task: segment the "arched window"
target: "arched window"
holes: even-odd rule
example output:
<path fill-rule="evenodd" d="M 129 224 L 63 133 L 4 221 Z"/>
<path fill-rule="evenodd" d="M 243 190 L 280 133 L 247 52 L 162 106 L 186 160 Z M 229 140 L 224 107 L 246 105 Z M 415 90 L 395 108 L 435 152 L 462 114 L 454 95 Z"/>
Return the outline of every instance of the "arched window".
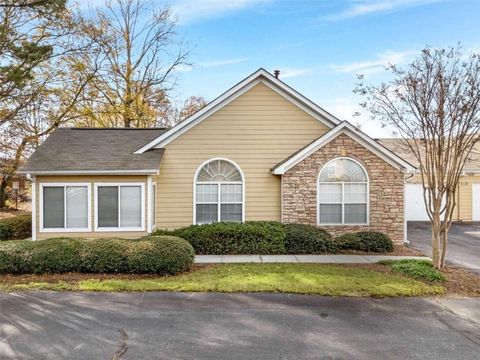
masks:
<path fill-rule="evenodd" d="M 368 224 L 369 190 L 369 184 L 367 172 L 361 164 L 354 160 L 349 158 L 337 158 L 328 162 L 320 171 L 318 181 L 318 225 L 339 224 Z"/>
<path fill-rule="evenodd" d="M 240 222 L 244 221 L 244 180 L 243 175 L 239 167 L 234 163 L 226 159 L 212 159 L 200 166 L 197 171 L 195 176 L 194 213 L 194 224 L 202 224 L 216 222 Z"/>

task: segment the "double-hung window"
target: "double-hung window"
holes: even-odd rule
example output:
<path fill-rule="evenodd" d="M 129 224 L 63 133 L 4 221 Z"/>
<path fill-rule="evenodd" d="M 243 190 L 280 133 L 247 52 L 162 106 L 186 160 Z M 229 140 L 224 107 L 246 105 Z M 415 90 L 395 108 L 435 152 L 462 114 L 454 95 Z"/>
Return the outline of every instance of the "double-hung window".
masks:
<path fill-rule="evenodd" d="M 40 183 L 40 231 L 44 232 L 67 231 L 91 231 L 90 197 L 91 199 L 90 184 L 86 183 Z"/>
<path fill-rule="evenodd" d="M 195 224 L 202 224 L 216 222 L 242 222 L 244 219 L 244 188 L 243 177 L 238 167 L 232 162 L 222 159 L 213 159 L 199 168 L 195 179 L 194 220 Z"/>
<path fill-rule="evenodd" d="M 96 222 L 96 230 L 101 231 L 144 231 L 144 183 L 124 183 L 120 184 L 112 183 L 95 184 Z"/>
<path fill-rule="evenodd" d="M 368 224 L 368 219 L 369 196 L 368 186 L 369 186 L 367 174 L 364 168 L 357 161 L 347 158 L 337 158 L 328 162 L 320 171 L 318 185 L 318 225 L 325 225 L 350 224 Z"/>

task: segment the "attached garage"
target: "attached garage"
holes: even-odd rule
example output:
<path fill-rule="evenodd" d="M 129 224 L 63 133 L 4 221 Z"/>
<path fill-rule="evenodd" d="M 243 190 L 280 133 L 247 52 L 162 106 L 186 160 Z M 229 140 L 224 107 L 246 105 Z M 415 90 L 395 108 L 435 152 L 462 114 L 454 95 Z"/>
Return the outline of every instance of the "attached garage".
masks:
<path fill-rule="evenodd" d="M 472 220 L 475 221 L 480 221 L 480 183 L 473 183 L 472 186 Z"/>
<path fill-rule="evenodd" d="M 423 193 L 423 189 L 421 184 L 405 184 L 405 198 L 406 220 L 409 221 L 429 221 L 424 201 Z"/>

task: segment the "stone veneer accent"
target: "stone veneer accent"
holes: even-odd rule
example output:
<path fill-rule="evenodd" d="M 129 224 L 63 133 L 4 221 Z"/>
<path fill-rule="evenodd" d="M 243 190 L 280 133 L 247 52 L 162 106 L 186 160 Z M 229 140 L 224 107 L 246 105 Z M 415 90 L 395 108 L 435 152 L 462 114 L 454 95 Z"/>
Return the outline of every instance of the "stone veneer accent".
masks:
<path fill-rule="evenodd" d="M 349 157 L 358 161 L 365 167 L 370 180 L 369 191 L 370 204 L 369 225 L 364 226 L 340 225 L 321 225 L 334 236 L 347 232 L 367 230 L 385 232 L 397 243 L 403 242 L 404 228 L 404 174 L 355 141 L 345 134 L 341 134 L 292 168 L 283 175 L 282 188 L 283 192 L 283 222 L 288 223 L 297 223 L 317 225 L 317 183 L 318 175 L 322 167 L 330 160 L 337 157 Z"/>

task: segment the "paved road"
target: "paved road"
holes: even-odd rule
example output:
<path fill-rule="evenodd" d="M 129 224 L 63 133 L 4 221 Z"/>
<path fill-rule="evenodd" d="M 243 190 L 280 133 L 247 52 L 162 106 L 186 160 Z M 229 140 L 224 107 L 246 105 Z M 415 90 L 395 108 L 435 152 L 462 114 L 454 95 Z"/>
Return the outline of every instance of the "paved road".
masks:
<path fill-rule="evenodd" d="M 454 223 L 449 232 L 449 240 L 447 252 L 447 261 L 469 269 L 480 274 L 480 223 Z M 429 222 L 408 222 L 408 238 L 411 246 L 423 252 L 427 255 L 431 256 L 431 230 Z"/>
<path fill-rule="evenodd" d="M 23 292 L 10 294 L 0 293 L 1 316 L 0 359 L 110 359 L 126 350 L 118 359 L 323 359 L 477 359 L 480 352 L 480 300 L 464 299 L 441 300 L 406 298 L 376 299 L 364 298 L 339 298 L 278 294 L 157 293 L 88 293 Z"/>

